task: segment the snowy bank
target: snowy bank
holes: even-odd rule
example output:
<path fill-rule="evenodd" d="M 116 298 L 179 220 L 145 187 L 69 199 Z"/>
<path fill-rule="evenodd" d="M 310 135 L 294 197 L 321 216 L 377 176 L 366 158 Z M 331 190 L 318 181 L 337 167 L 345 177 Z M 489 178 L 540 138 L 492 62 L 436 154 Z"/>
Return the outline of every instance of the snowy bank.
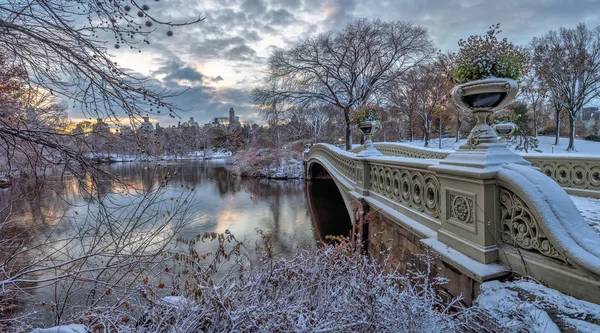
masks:
<path fill-rule="evenodd" d="M 226 163 L 232 165 L 233 173 L 245 177 L 250 177 L 276 179 L 298 179 L 303 178 L 303 161 L 301 153 L 285 149 L 251 149 L 253 150 L 244 151 L 237 154 L 226 159 Z"/>
<path fill-rule="evenodd" d="M 83 325 L 76 324 L 72 324 L 70 325 L 63 325 L 45 329 L 42 329 L 38 328 L 31 331 L 31 333 L 86 333 L 90 331 Z"/>
<path fill-rule="evenodd" d="M 178 160 L 199 160 L 220 159 L 224 159 L 232 155 L 232 151 L 221 149 L 215 149 L 207 151 L 197 151 L 184 154 L 167 154 L 152 156 L 154 155 L 133 155 L 113 154 L 91 153 L 84 155 L 100 163 L 131 162 L 145 162 L 159 160 L 167 161 Z"/>
<path fill-rule="evenodd" d="M 480 288 L 481 293 L 474 303 L 476 307 L 489 313 L 494 318 L 501 323 L 503 328 L 507 331 L 549 332 L 600 332 L 600 305 L 584 301 L 571 297 L 533 281 L 519 280 L 518 281 L 508 282 L 491 281 L 483 283 Z"/>

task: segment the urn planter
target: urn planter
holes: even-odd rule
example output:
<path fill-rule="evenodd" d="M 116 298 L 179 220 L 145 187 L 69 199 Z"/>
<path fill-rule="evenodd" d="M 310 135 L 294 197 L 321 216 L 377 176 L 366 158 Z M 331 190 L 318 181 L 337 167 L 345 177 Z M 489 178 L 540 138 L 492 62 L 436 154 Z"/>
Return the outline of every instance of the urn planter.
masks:
<path fill-rule="evenodd" d="M 372 136 L 381 130 L 381 125 L 380 121 L 376 120 L 372 120 L 370 121 L 366 121 L 360 122 L 357 126 L 365 136 L 364 145 L 365 149 L 358 153 L 357 156 L 361 157 L 382 156 L 383 154 L 376 149 L 373 144 L 372 140 Z"/>
<path fill-rule="evenodd" d="M 477 120 L 477 124 L 472 130 L 468 139 L 467 148 L 475 149 L 480 145 L 493 144 L 498 143 L 498 137 L 495 130 L 486 123 L 486 118 L 495 111 L 500 110 L 512 101 L 516 97 L 518 89 L 518 85 L 516 81 L 506 78 L 490 78 L 481 80 L 473 81 L 459 85 L 452 89 L 451 94 L 453 101 L 459 109 L 472 111 Z"/>
<path fill-rule="evenodd" d="M 519 155 L 512 151 L 503 143 L 499 142 L 498 132 L 502 135 L 509 135 L 515 130 L 514 126 L 505 124 L 499 125 L 493 128 L 487 124 L 487 117 L 509 104 L 517 96 L 518 86 L 517 81 L 507 78 L 490 78 L 482 80 L 472 81 L 454 87 L 451 92 L 452 100 L 458 109 L 471 112 L 477 121 L 468 138 L 467 143 L 463 145 L 455 152 L 449 155 L 439 164 L 465 167 L 486 168 L 508 163 L 512 163 L 524 165 L 531 165 L 526 161 Z"/>

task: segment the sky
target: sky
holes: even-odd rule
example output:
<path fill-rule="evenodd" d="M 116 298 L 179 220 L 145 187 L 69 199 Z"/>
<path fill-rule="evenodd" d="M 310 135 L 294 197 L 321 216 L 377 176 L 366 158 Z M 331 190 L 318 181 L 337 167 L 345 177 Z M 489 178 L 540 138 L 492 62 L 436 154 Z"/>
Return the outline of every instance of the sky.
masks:
<path fill-rule="evenodd" d="M 232 106 L 241 120 L 252 120 L 261 124 L 261 118 L 252 107 L 249 94 L 253 87 L 261 83 L 268 56 L 274 49 L 290 47 L 296 42 L 322 32 L 341 29 L 351 20 L 363 17 L 388 21 L 401 20 L 426 27 L 436 46 L 443 51 L 456 51 L 458 40 L 474 34 L 483 34 L 491 24 L 501 23 L 502 36 L 517 44 L 527 44 L 532 38 L 563 27 L 572 28 L 582 21 L 592 29 L 600 25 L 600 0 L 505 0 L 501 1 L 479 0 L 204 0 L 165 0 L 157 1 L 145 0 L 151 7 L 152 14 L 166 20 L 179 21 L 192 20 L 200 15 L 206 18 L 199 24 L 173 29 L 173 36 L 167 37 L 167 27 L 159 27 L 150 38 L 150 44 L 144 46 L 141 53 L 134 50 L 116 49 L 109 51 L 120 65 L 158 81 L 165 88 L 184 92 L 171 100 L 187 112 L 179 112 L 180 119 L 151 117 L 151 122 L 160 122 L 162 127 L 192 118 L 202 124 L 215 117 L 227 115 Z"/>

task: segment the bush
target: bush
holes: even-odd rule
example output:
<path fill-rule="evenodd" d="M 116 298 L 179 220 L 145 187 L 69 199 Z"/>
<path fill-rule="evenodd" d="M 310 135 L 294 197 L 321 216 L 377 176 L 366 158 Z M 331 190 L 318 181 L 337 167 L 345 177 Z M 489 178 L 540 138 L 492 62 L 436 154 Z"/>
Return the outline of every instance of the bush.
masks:
<path fill-rule="evenodd" d="M 550 125 L 545 126 L 538 130 L 538 134 L 540 135 L 547 136 L 555 135 L 556 131 L 556 125 L 554 124 Z"/>
<path fill-rule="evenodd" d="M 586 140 L 591 141 L 600 142 L 600 135 L 591 134 L 591 135 L 586 136 L 585 139 Z"/>
<path fill-rule="evenodd" d="M 357 125 L 362 122 L 367 121 L 375 121 L 380 120 L 383 110 L 377 105 L 372 104 L 368 104 L 351 113 L 351 122 Z"/>
<path fill-rule="evenodd" d="M 136 332 L 381 332 L 460 332 L 461 320 L 455 320 L 450 312 L 455 303 L 445 304 L 435 290 L 444 280 L 430 277 L 431 263 L 422 271 L 414 271 L 406 276 L 397 272 L 385 273 L 386 263 L 378 263 L 363 254 L 360 246 L 338 237 L 336 244 L 323 244 L 300 250 L 289 259 L 273 257 L 272 235 L 263 235 L 263 243 L 251 255 L 244 246 L 229 235 L 211 234 L 208 239 L 215 239 L 220 243 L 212 258 L 203 264 L 196 256 L 180 254 L 180 261 L 185 263 L 188 274 L 185 283 L 185 292 L 176 297 L 149 299 L 149 305 L 143 316 L 119 322 L 113 319 L 123 317 L 115 308 L 88 315 L 97 331 L 129 331 L 135 327 Z M 217 269 L 227 262 L 235 264 L 221 272 Z M 246 260 L 238 261 L 239 257 L 254 257 L 251 263 Z M 225 278 L 216 279 L 219 274 Z"/>

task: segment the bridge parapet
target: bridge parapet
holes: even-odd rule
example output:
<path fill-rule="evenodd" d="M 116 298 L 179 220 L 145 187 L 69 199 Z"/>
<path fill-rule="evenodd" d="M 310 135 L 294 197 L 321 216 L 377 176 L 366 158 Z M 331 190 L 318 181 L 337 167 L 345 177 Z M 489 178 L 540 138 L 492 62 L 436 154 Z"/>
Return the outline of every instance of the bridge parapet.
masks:
<path fill-rule="evenodd" d="M 534 166 L 542 170 L 546 175 L 554 180 L 570 194 L 600 198 L 600 157 L 591 155 L 559 154 L 533 154 L 529 155 L 523 155 L 523 158 Z M 433 159 L 444 159 L 454 151 L 449 150 L 441 150 L 429 148 L 412 146 L 404 143 L 374 143 L 375 148 L 387 156 Z M 357 147 L 351 151 L 357 153 L 362 150 L 362 147 Z"/>
<path fill-rule="evenodd" d="M 390 156 L 360 158 L 352 152 L 347 152 L 330 145 L 316 144 L 305 156 L 307 168 L 307 179 L 310 179 L 310 165 L 317 162 L 330 172 L 347 202 L 354 202 L 347 205 L 354 224 L 358 222 L 364 214 L 357 202 L 364 202 L 371 209 L 413 235 L 421 244 L 438 252 L 444 262 L 478 282 L 492 279 L 512 271 L 538 279 L 557 289 L 594 302 L 600 302 L 600 237 L 585 221 L 564 190 L 553 180 L 521 159 L 520 163 L 462 164 L 461 159 L 467 160 L 471 151 L 462 151 L 451 159 L 425 159 L 426 154 L 416 158 L 405 158 Z M 375 144 L 377 149 L 413 154 L 414 150 L 392 145 Z M 499 149 L 499 157 L 509 153 L 507 149 Z M 588 166 L 587 175 L 596 168 Z M 388 244 L 392 247 L 401 245 Z"/>

